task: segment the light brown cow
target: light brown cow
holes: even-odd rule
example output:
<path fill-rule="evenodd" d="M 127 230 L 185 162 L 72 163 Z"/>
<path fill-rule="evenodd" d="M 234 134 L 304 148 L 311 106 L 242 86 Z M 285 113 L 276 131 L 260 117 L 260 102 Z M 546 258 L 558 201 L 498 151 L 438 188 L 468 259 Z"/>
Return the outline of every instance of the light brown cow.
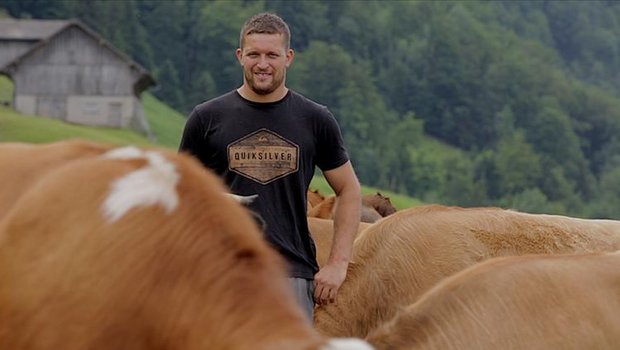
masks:
<path fill-rule="evenodd" d="M 381 220 L 362 232 L 354 243 L 352 259 L 346 279 L 339 291 L 336 303 L 318 307 L 315 312 L 315 325 L 322 333 L 330 335 L 365 337 L 371 329 L 393 317 L 397 310 L 416 301 L 419 296 L 444 278 L 474 264 L 493 257 L 518 255 L 605 251 L 614 251 L 620 249 L 620 222 L 611 220 L 590 220 L 550 215 L 538 215 L 494 208 L 454 208 L 438 206 L 427 206 L 402 210 Z"/>
<path fill-rule="evenodd" d="M 342 344 L 329 342 L 314 330 L 295 301 L 287 281 L 283 261 L 266 243 L 247 212 L 240 205 L 225 195 L 225 185 L 190 156 L 159 150 L 144 150 L 130 147 L 110 151 L 103 156 L 73 161 L 59 167 L 32 185 L 12 207 L 0 225 L 0 348 L 16 350 L 82 349 L 317 349 L 326 346 L 332 350 Z M 365 348 L 359 341 L 355 345 Z"/>
<path fill-rule="evenodd" d="M 66 140 L 45 144 L 13 143 L 0 143 L 0 163 L 2 167 L 0 174 L 0 220 L 24 191 L 40 178 L 58 167 L 72 160 L 101 155 L 114 146 L 79 140 Z"/>
<path fill-rule="evenodd" d="M 326 197 L 319 203 L 311 208 L 308 209 L 307 214 L 308 217 L 312 217 L 324 219 L 333 219 L 333 214 L 335 207 L 337 197 L 335 195 L 331 195 Z"/>
<path fill-rule="evenodd" d="M 379 349 L 391 350 L 524 349 L 618 349 L 620 342 L 620 252 L 614 253 L 496 258 L 473 266 L 444 280 L 421 297 L 418 301 L 401 312 L 393 319 L 369 335 L 368 340 Z"/>
<path fill-rule="evenodd" d="M 310 232 L 316 247 L 316 256 L 319 267 L 324 266 L 328 260 L 333 240 L 333 220 L 310 217 L 307 219 Z M 361 222 L 358 229 L 358 234 L 372 224 Z"/>
<path fill-rule="evenodd" d="M 324 196 L 318 189 L 310 190 L 310 188 L 307 192 L 307 206 L 308 210 L 309 210 L 314 207 L 321 203 L 325 198 L 325 194 Z"/>

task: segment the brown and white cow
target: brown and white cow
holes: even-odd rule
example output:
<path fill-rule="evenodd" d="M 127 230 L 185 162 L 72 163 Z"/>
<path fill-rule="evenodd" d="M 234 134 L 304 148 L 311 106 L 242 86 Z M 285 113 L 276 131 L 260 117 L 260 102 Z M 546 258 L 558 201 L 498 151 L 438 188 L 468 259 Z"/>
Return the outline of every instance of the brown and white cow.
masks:
<path fill-rule="evenodd" d="M 399 211 L 379 221 L 362 232 L 354 242 L 352 259 L 346 279 L 339 291 L 336 303 L 319 306 L 315 311 L 315 326 L 323 333 L 329 335 L 365 337 L 370 330 L 393 317 L 397 310 L 415 302 L 419 296 L 443 279 L 474 264 L 493 257 L 533 254 L 550 254 L 607 251 L 620 250 L 620 222 L 612 220 L 591 220 L 549 215 L 537 215 L 496 208 L 461 208 L 437 206 L 423 206 Z"/>
<path fill-rule="evenodd" d="M 0 175 L 0 221 L 24 191 L 41 178 L 58 167 L 62 166 L 71 161 L 98 156 L 118 146 L 79 139 L 68 139 L 54 142 L 41 144 L 13 142 L 0 143 L 0 163 L 5 165 Z M 230 194 L 228 195 L 244 205 L 249 203 L 257 196 L 241 196 Z M 255 215 L 255 219 L 261 224 L 263 219 Z"/>
<path fill-rule="evenodd" d="M 518 257 L 495 258 L 475 265 L 444 280 L 422 296 L 417 302 L 400 312 L 391 320 L 370 334 L 366 339 L 378 349 L 392 350 L 523 349 L 618 349 L 620 342 L 620 252 L 573 255 L 537 255 Z"/>
<path fill-rule="evenodd" d="M 16 350 L 67 349 L 335 349 L 344 344 L 356 348 L 367 348 L 367 344 L 352 340 L 329 341 L 315 331 L 295 302 L 286 278 L 282 260 L 267 244 L 247 212 L 237 202 L 225 195 L 225 185 L 189 156 L 161 150 L 146 150 L 129 147 L 110 151 L 99 157 L 91 157 L 66 163 L 35 182 L 18 198 L 0 224 L 0 348 Z"/>

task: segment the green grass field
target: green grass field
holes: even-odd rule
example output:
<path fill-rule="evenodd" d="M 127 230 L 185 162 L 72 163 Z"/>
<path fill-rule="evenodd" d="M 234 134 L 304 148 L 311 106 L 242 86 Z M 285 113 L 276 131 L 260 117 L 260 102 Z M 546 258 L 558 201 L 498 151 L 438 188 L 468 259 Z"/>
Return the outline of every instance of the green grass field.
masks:
<path fill-rule="evenodd" d="M 160 146 L 171 149 L 177 149 L 180 141 L 185 121 L 185 117 L 157 99 L 149 93 L 145 93 L 142 97 L 145 113 L 156 140 L 151 140 L 136 132 L 126 129 L 118 129 L 86 126 L 71 124 L 52 119 L 32 116 L 21 115 L 9 107 L 0 104 L 0 142 L 16 141 L 20 142 L 43 143 L 66 139 L 77 138 L 122 145 L 132 144 L 142 146 Z M 373 193 L 380 192 L 384 195 L 388 196 L 396 208 L 401 209 L 416 206 L 422 204 L 419 200 L 403 195 L 367 186 L 362 186 L 362 193 Z M 12 83 L 5 76 L 0 76 L 0 102 L 12 100 Z M 311 189 L 318 189 L 325 194 L 334 194 L 326 181 L 322 176 L 315 176 L 311 184 Z"/>
<path fill-rule="evenodd" d="M 0 107 L 0 141 L 4 142 L 9 141 L 16 141 L 36 143 L 44 143 L 73 138 L 78 138 L 117 144 L 158 145 L 141 135 L 126 129 L 99 128 L 70 124 L 56 120 L 31 116 L 22 115 L 7 107 Z"/>

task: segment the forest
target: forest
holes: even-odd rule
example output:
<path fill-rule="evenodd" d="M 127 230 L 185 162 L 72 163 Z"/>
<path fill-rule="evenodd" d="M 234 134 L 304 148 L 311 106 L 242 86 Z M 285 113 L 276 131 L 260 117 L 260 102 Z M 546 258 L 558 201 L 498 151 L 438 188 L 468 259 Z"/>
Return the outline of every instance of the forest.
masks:
<path fill-rule="evenodd" d="M 277 13 L 290 24 L 295 60 L 287 74 L 287 86 L 330 108 L 339 122 L 357 174 L 364 184 L 414 196 L 426 202 L 465 206 L 497 206 L 530 212 L 562 214 L 583 217 L 620 219 L 620 33 L 620 1 L 335 1 L 319 0 L 297 1 L 275 0 L 250 1 L 68 0 L 0 0 L 0 10 L 14 18 L 60 19 L 78 18 L 151 72 L 159 84 L 150 92 L 175 109 L 187 115 L 194 105 L 240 86 L 242 75 L 233 51 L 239 46 L 239 28 L 248 17 L 263 10 Z"/>

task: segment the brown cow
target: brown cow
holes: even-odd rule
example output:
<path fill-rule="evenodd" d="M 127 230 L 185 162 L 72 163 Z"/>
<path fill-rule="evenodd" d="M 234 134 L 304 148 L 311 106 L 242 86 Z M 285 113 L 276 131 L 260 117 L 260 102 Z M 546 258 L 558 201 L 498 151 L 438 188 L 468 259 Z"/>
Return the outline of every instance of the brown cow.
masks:
<path fill-rule="evenodd" d="M 72 160 L 101 155 L 114 146 L 79 140 L 66 140 L 42 145 L 25 143 L 0 143 L 0 162 L 3 166 L 0 175 L 0 220 L 25 190 L 41 177 L 58 167 Z"/>
<path fill-rule="evenodd" d="M 32 185 L 12 207 L 0 225 L 0 348 L 14 350 L 85 349 L 316 349 L 340 344 L 331 344 L 314 330 L 295 301 L 287 281 L 283 261 L 267 244 L 249 215 L 238 203 L 226 196 L 224 184 L 189 156 L 161 150 L 145 150 L 129 147 L 110 151 L 103 156 L 73 161 L 59 167 Z M 358 348 L 368 347 L 358 341 Z"/>
<path fill-rule="evenodd" d="M 316 247 L 316 256 L 319 267 L 321 267 L 325 265 L 329 256 L 333 238 L 333 221 L 334 220 L 310 217 L 307 219 L 310 232 Z M 361 222 L 358 229 L 358 234 L 372 224 Z"/>
<path fill-rule="evenodd" d="M 362 196 L 362 204 L 367 207 L 375 209 L 383 218 L 389 215 L 394 214 L 397 210 L 391 202 L 389 197 L 382 195 L 379 191 L 375 194 L 366 194 Z"/>
<path fill-rule="evenodd" d="M 375 195 L 362 195 L 362 202 L 360 222 L 373 223 L 382 218 L 395 212 L 396 210 L 391 204 L 388 197 L 384 197 L 378 193 Z M 308 209 L 307 216 L 325 219 L 333 219 L 337 202 L 337 197 L 333 195 L 332 196 L 328 196 L 321 202 L 313 207 Z"/>
<path fill-rule="evenodd" d="M 595 254 L 515 257 L 497 258 L 475 265 L 444 280 L 422 296 L 418 301 L 401 312 L 392 320 L 371 333 L 367 339 L 378 349 L 393 350 L 524 349 L 618 349 L 620 342 L 620 252 Z"/>
<path fill-rule="evenodd" d="M 478 262 L 494 257 L 530 254 L 542 254 L 605 251 L 620 250 L 620 222 L 611 220 L 590 220 L 550 215 L 538 215 L 494 208 L 453 208 L 438 206 L 425 206 L 401 210 L 381 220 L 362 232 L 354 243 L 352 259 L 346 279 L 339 291 L 336 303 L 318 307 L 315 312 L 315 325 L 322 333 L 330 335 L 365 337 L 370 330 L 393 317 L 397 310 L 416 301 L 421 294 L 429 289 L 442 279 Z"/>

